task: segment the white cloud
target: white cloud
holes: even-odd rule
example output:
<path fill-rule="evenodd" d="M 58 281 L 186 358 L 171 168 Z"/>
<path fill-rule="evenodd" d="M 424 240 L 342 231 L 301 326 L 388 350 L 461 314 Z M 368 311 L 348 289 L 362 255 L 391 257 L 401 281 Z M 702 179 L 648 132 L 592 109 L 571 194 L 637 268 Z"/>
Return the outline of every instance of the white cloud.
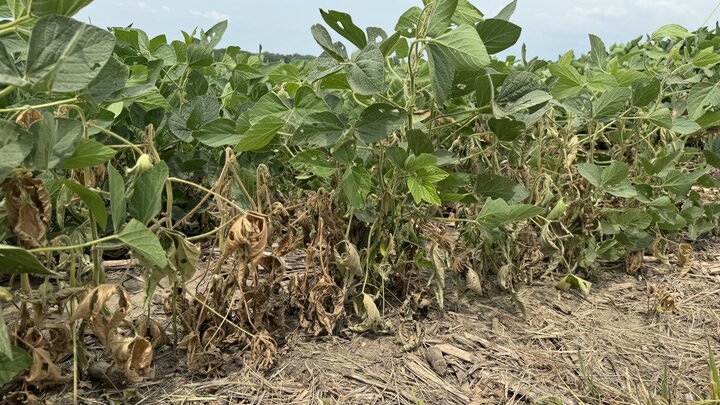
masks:
<path fill-rule="evenodd" d="M 208 20 L 217 21 L 229 20 L 231 18 L 227 15 L 214 10 L 204 11 L 192 10 L 189 12 L 193 15 L 201 17 Z"/>
<path fill-rule="evenodd" d="M 628 14 L 628 10 L 624 8 L 615 6 L 609 6 L 601 7 L 598 6 L 594 7 L 575 7 L 571 9 L 568 13 L 568 17 L 592 18 L 603 17 L 623 17 Z"/>

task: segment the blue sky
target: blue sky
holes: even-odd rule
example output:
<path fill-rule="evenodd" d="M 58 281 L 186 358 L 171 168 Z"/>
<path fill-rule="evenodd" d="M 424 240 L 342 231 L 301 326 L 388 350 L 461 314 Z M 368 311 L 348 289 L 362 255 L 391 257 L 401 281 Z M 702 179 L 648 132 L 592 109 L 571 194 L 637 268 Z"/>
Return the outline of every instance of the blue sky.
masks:
<path fill-rule="evenodd" d="M 180 38 L 180 30 L 190 31 L 195 27 L 208 28 L 220 20 L 230 20 L 222 45 L 238 45 L 247 51 L 256 51 L 259 43 L 268 51 L 282 53 L 320 54 L 320 48 L 313 42 L 309 26 L 322 20 L 317 9 L 333 9 L 350 13 L 359 27 L 378 26 L 390 31 L 403 11 L 412 6 L 422 4 L 421 0 L 204 0 L 96 0 L 77 15 L 78 19 L 104 27 L 132 24 L 151 35 L 166 34 L 170 38 Z M 518 0 L 517 9 L 512 21 L 524 28 L 520 41 L 527 44 L 529 55 L 553 58 L 569 49 L 585 52 L 590 46 L 586 35 L 591 32 L 601 37 L 607 45 L 616 42 L 625 42 L 642 34 L 650 33 L 663 24 L 676 23 L 693 30 L 702 24 L 717 4 L 716 0 Z M 488 16 L 493 16 L 509 1 L 469 0 Z M 713 27 L 720 14 L 716 13 L 709 22 Z"/>

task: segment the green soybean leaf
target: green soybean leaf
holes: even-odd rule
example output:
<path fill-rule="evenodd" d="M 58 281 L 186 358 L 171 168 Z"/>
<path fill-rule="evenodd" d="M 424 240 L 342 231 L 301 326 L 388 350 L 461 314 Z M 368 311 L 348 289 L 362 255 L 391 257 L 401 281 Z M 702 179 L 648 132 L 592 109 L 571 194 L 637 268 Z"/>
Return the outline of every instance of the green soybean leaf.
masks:
<path fill-rule="evenodd" d="M 333 44 L 329 32 L 320 24 L 316 24 L 311 27 L 312 36 L 325 52 L 329 56 L 338 61 L 344 61 L 347 57 L 347 52 L 340 42 Z"/>
<path fill-rule="evenodd" d="M 121 227 L 125 222 L 127 211 L 127 206 L 125 190 L 125 183 L 122 176 L 112 165 L 108 165 L 108 185 L 110 196 L 110 207 L 113 224 L 113 228 L 115 232 L 119 231 Z"/>
<path fill-rule="evenodd" d="M 673 169 L 668 172 L 663 181 L 662 186 L 664 189 L 679 196 L 684 196 L 688 194 L 699 178 L 707 173 L 703 170 L 698 170 L 692 173 L 688 173 Z"/>
<path fill-rule="evenodd" d="M 481 173 L 477 178 L 475 189 L 477 193 L 485 197 L 489 197 L 495 199 L 499 198 L 504 200 L 507 202 L 518 202 L 523 200 L 529 196 L 529 194 L 523 186 L 512 179 L 490 173 Z"/>
<path fill-rule="evenodd" d="M 55 118 L 53 114 L 49 112 L 42 115 L 43 118 L 33 123 L 29 129 L 31 133 L 35 136 L 35 145 L 28 159 L 31 160 L 33 169 L 40 170 L 46 170 L 54 168 L 62 161 L 73 155 L 77 145 L 81 142 L 83 135 L 83 126 L 79 121 L 65 118 Z"/>
<path fill-rule="evenodd" d="M 455 65 L 458 70 L 473 70 L 480 69 L 490 64 L 490 58 L 487 50 L 483 42 L 478 33 L 473 26 L 464 24 L 429 41 L 437 44 L 441 46 L 449 58 Z"/>
<path fill-rule="evenodd" d="M 437 157 L 427 153 L 423 153 L 419 155 L 411 155 L 407 157 L 404 163 L 405 170 L 409 172 L 414 172 L 422 168 L 425 168 L 433 166 L 437 163 Z"/>
<path fill-rule="evenodd" d="M 673 119 L 671 111 L 667 108 L 660 108 L 648 114 L 647 119 L 653 124 L 666 129 L 671 129 L 673 125 Z"/>
<path fill-rule="evenodd" d="M 94 140 L 90 139 L 88 140 L 83 140 L 75 149 L 71 156 L 60 165 L 63 169 L 78 169 L 100 165 L 112 159 L 117 153 L 114 149 L 104 145 Z"/>
<path fill-rule="evenodd" d="M 296 130 L 293 135 L 292 142 L 298 145 L 305 145 L 313 147 L 325 147 L 333 145 L 342 135 L 345 129 L 345 126 L 336 115 L 328 111 L 311 114 L 305 117 L 301 125 Z"/>
<path fill-rule="evenodd" d="M 261 149 L 271 142 L 278 132 L 285 125 L 285 121 L 272 116 L 268 116 L 255 123 L 245 134 L 240 140 L 235 147 L 235 151 L 240 152 L 254 151 L 255 150 Z"/>
<path fill-rule="evenodd" d="M 217 23 L 215 25 L 205 32 L 201 32 L 201 41 L 207 48 L 211 49 L 218 45 L 222 38 L 226 30 L 228 25 L 228 21 L 224 20 Z"/>
<path fill-rule="evenodd" d="M 429 67 L 431 76 L 431 84 L 434 100 L 437 106 L 441 106 L 444 104 L 452 90 L 453 81 L 455 70 L 454 65 L 439 45 L 432 44 L 427 45 Z"/>
<path fill-rule="evenodd" d="M 321 16 L 325 22 L 339 34 L 361 49 L 367 47 L 367 39 L 363 31 L 353 23 L 352 18 L 349 14 L 333 10 L 325 11 L 320 9 Z"/>
<path fill-rule="evenodd" d="M 19 274 L 33 274 L 51 276 L 58 275 L 44 267 L 38 260 L 36 256 L 21 248 L 17 247 L 0 244 L 0 260 L 3 264 L 0 267 L 0 274 L 18 275 Z"/>
<path fill-rule="evenodd" d="M 363 166 L 353 166 L 348 168 L 343 176 L 341 181 L 343 192 L 346 197 L 352 206 L 357 209 L 361 209 L 365 207 L 366 201 L 371 188 L 371 180 L 370 173 Z"/>
<path fill-rule="evenodd" d="M 655 40 L 659 40 L 665 38 L 669 38 L 672 40 L 682 39 L 693 35 L 685 28 L 679 25 L 675 24 L 670 24 L 662 26 L 658 29 L 651 35 L 651 39 Z"/>
<path fill-rule="evenodd" d="M 149 223 L 151 219 L 158 215 L 162 208 L 162 193 L 169 173 L 167 165 L 161 161 L 151 168 L 141 173 L 135 181 L 132 194 L 129 201 L 129 212 L 132 217 L 144 224 Z"/>
<path fill-rule="evenodd" d="M 316 149 L 314 150 L 307 150 L 299 153 L 290 159 L 290 164 L 297 170 L 311 173 L 316 176 L 323 178 L 328 178 L 334 174 L 336 170 L 335 165 L 329 160 L 327 155 L 321 151 Z"/>
<path fill-rule="evenodd" d="M 688 115 L 689 119 L 693 120 L 697 119 L 703 115 L 707 107 L 717 107 L 720 103 L 720 84 L 714 83 L 700 83 L 693 86 L 689 91 L 687 103 Z"/>
<path fill-rule="evenodd" d="M 572 66 L 568 63 L 557 63 L 549 66 L 550 73 L 558 79 L 553 86 L 551 91 L 554 96 L 559 99 L 567 98 L 575 95 L 582 91 L 584 86 L 586 83 L 586 79 Z"/>
<path fill-rule="evenodd" d="M 85 203 L 89 210 L 93 215 L 100 228 L 104 230 L 107 225 L 107 211 L 103 199 L 95 192 L 73 180 L 62 180 L 62 184 L 63 184 L 74 193 Z"/>
<path fill-rule="evenodd" d="M 517 72 L 514 72 L 507 76 L 503 82 L 497 95 L 496 100 L 499 103 L 506 103 L 513 102 L 530 93 L 537 90 L 546 91 L 547 87 L 537 75 L 531 72 L 525 71 L 521 71 Z"/>
<path fill-rule="evenodd" d="M 632 92 L 632 103 L 634 106 L 643 107 L 656 101 L 661 91 L 661 82 L 655 78 L 642 78 L 632 82 L 631 86 Z"/>
<path fill-rule="evenodd" d="M 496 54 L 513 46 L 518 40 L 522 31 L 520 27 L 508 21 L 500 19 L 487 19 L 477 24 L 476 28 L 478 33 L 484 44 L 489 54 Z"/>
<path fill-rule="evenodd" d="M 407 116 L 406 111 L 386 103 L 376 103 L 369 106 L 362 111 L 355 126 L 355 136 L 362 141 L 367 144 L 375 143 L 386 138 L 393 132 L 401 128 L 407 122 Z"/>
<path fill-rule="evenodd" d="M 598 100 L 593 103 L 593 116 L 597 118 L 603 118 L 615 116 L 625 110 L 626 105 L 632 95 L 630 89 L 624 87 L 609 90 L 602 94 Z"/>
<path fill-rule="evenodd" d="M 409 38 L 415 37 L 417 33 L 417 25 L 419 21 L 422 11 L 419 7 L 413 6 L 404 12 L 400 17 L 394 28 L 395 32 L 400 32 L 402 36 Z"/>
<path fill-rule="evenodd" d="M 476 219 L 478 223 L 486 229 L 490 230 L 509 223 L 517 222 L 532 218 L 545 211 L 541 208 L 536 206 L 524 204 L 518 204 L 510 205 L 502 199 L 494 199 L 488 198 L 485 202 L 481 210 Z"/>
<path fill-rule="evenodd" d="M 589 34 L 589 37 L 591 45 L 591 50 L 590 54 L 591 60 L 595 65 L 602 70 L 605 70 L 607 63 L 608 52 L 607 51 L 605 45 L 601 39 L 593 34 Z"/>
<path fill-rule="evenodd" d="M 108 32 L 96 27 L 78 22 L 70 18 L 58 15 L 49 15 L 38 20 L 33 29 L 29 45 L 25 75 L 26 79 L 33 83 L 37 91 L 48 90 L 58 92 L 68 92 L 81 90 L 91 83 L 111 57 L 115 43 L 115 37 Z"/>
<path fill-rule="evenodd" d="M 720 56 L 715 52 L 712 46 L 702 50 L 693 58 L 692 62 L 693 66 L 705 69 L 710 68 L 719 63 L 720 63 Z"/>
<path fill-rule="evenodd" d="M 213 62 L 213 58 L 211 50 L 209 48 L 198 43 L 191 43 L 187 48 L 187 61 L 188 65 L 197 68 L 206 67 L 210 66 Z"/>
<path fill-rule="evenodd" d="M 0 386 L 4 386 L 11 381 L 18 375 L 32 366 L 32 357 L 25 351 L 15 346 L 11 346 L 11 351 L 10 355 L 0 352 Z M 4 323 L 1 316 L 0 317 L 0 321 Z"/>
<path fill-rule="evenodd" d="M 236 132 L 236 122 L 227 118 L 218 118 L 205 124 L 198 130 L 192 132 L 192 136 L 200 142 L 210 147 L 218 147 L 235 144 L 243 137 Z"/>
<path fill-rule="evenodd" d="M 593 185 L 600 188 L 609 187 L 616 185 L 627 178 L 629 173 L 629 165 L 621 162 L 614 162 L 609 165 L 604 167 L 588 163 L 581 163 L 577 165 L 577 167 L 579 174 L 588 180 Z"/>
<path fill-rule="evenodd" d="M 19 166 L 31 152 L 33 147 L 33 135 L 15 123 L 0 119 L 0 181 L 4 180 L 10 172 Z"/>
<path fill-rule="evenodd" d="M 99 103 L 106 100 L 112 94 L 124 88 L 129 76 L 129 71 L 128 66 L 114 58 L 111 57 L 103 67 L 95 78 L 88 85 L 83 94 L 94 102 Z"/>
<path fill-rule="evenodd" d="M 431 139 L 429 135 L 425 132 L 419 129 L 413 129 L 406 132 L 406 137 L 408 142 L 408 146 L 411 152 L 416 155 L 427 154 L 431 154 L 435 149 Z"/>
<path fill-rule="evenodd" d="M 32 4 L 31 9 L 32 14 L 36 16 L 41 16 L 53 14 L 57 14 L 67 16 L 72 16 L 80 10 L 92 2 L 92 0 L 65 0 L 61 1 L 55 0 L 34 0 L 30 3 Z"/>
<path fill-rule="evenodd" d="M 414 176 L 407 179 L 407 186 L 416 204 L 419 204 L 424 201 L 434 205 L 440 205 L 441 201 L 436 188 L 434 184 L 422 180 Z"/>
<path fill-rule="evenodd" d="M 17 67 L 15 61 L 2 42 L 0 42 L 0 84 L 9 85 L 20 87 L 24 86 L 28 83 L 22 76 L 22 74 Z"/>
<path fill-rule="evenodd" d="M 385 86 L 384 63 L 384 57 L 377 45 L 372 44 L 356 52 L 353 56 L 347 79 L 350 86 L 354 92 L 363 95 L 371 95 L 382 92 Z"/>
<path fill-rule="evenodd" d="M 457 25 L 463 24 L 467 24 L 474 25 L 483 20 L 483 14 L 468 0 L 459 0 L 454 14 L 451 21 Z"/>
<path fill-rule="evenodd" d="M 427 6 L 423 16 L 424 20 L 420 24 L 426 26 L 425 35 L 432 37 L 436 37 L 445 32 L 450 25 L 458 5 L 458 0 L 433 0 Z"/>
<path fill-rule="evenodd" d="M 515 11 L 517 3 L 517 0 L 513 0 L 500 11 L 494 18 L 499 19 L 505 20 L 509 20 L 511 18 Z"/>
<path fill-rule="evenodd" d="M 500 141 L 511 142 L 519 138 L 526 127 L 524 123 L 508 118 L 496 119 L 498 118 L 492 118 L 488 120 L 488 126 L 493 133 Z"/>
<path fill-rule="evenodd" d="M 672 131 L 683 135 L 689 135 L 701 130 L 701 126 L 693 120 L 692 120 L 687 117 L 680 116 L 682 117 L 673 117 L 673 122 Z"/>
<path fill-rule="evenodd" d="M 136 254 L 140 256 L 146 261 L 152 265 L 162 268 L 166 266 L 168 262 L 165 252 L 156 235 L 151 231 L 142 223 L 132 218 L 119 235 L 118 233 L 117 238 L 127 245 Z"/>

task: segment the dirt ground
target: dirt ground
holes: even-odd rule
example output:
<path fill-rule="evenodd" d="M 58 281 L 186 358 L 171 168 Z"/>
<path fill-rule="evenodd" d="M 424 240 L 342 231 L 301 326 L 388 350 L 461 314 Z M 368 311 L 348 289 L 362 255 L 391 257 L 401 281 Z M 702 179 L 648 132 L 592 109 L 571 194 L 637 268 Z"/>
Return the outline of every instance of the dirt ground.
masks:
<path fill-rule="evenodd" d="M 483 296 L 456 296 L 453 283 L 447 285 L 446 312 L 433 311 L 419 324 L 422 331 L 418 349 L 403 353 L 395 335 L 357 334 L 346 331 L 335 337 L 310 337 L 295 332 L 280 346 L 275 365 L 264 375 L 242 368 L 242 361 L 229 354 L 224 377 L 210 378 L 186 373 L 184 352 L 167 349 L 156 354 L 154 376 L 141 383 L 124 386 L 85 386 L 80 393 L 83 403 L 186 404 L 527 404 L 662 404 L 661 390 L 665 385 L 674 404 L 697 403 L 708 396 L 710 381 L 708 366 L 709 346 L 720 355 L 720 252 L 716 238 L 695 246 L 697 262 L 688 274 L 680 276 L 678 267 L 647 259 L 639 275 L 629 276 L 620 269 L 605 271 L 593 285 L 588 298 L 571 291 L 562 292 L 553 288 L 556 280 L 546 279 L 521 288 L 519 293 L 526 305 L 527 317 L 524 321 L 508 296 L 491 290 Z M 657 313 L 655 300 L 648 297 L 647 286 L 651 283 L 672 296 L 676 307 L 672 313 Z M 142 295 L 142 280 L 137 269 L 109 274 L 136 295 Z M 42 395 L 46 403 L 68 403 L 71 389 Z M 401 322 L 399 314 L 386 314 L 397 330 Z"/>

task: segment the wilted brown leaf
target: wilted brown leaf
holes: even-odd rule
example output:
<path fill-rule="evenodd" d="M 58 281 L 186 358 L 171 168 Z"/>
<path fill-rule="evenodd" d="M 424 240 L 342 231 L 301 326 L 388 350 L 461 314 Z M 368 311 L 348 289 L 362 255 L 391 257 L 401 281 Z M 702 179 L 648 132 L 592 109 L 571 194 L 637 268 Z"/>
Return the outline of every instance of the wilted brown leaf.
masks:
<path fill-rule="evenodd" d="M 151 343 L 146 339 L 137 335 L 136 337 L 116 340 L 110 343 L 109 349 L 118 369 L 123 372 L 130 382 L 140 382 L 150 374 L 150 368 L 153 358 L 153 349 Z"/>
<path fill-rule="evenodd" d="M 631 275 L 636 274 L 638 270 L 642 267 L 644 255 L 644 252 L 640 251 L 631 251 L 627 250 L 625 254 L 625 264 L 626 272 Z"/>
<path fill-rule="evenodd" d="M 358 314 L 364 314 L 364 319 L 362 323 L 350 327 L 350 329 L 356 332 L 364 332 L 375 328 L 382 320 L 381 315 L 373 299 L 369 294 L 363 293 L 360 306 L 356 303 L 355 307 Z"/>
<path fill-rule="evenodd" d="M 680 274 L 681 276 L 687 274 L 693 266 L 695 264 L 695 260 L 692 246 L 688 244 L 684 243 L 678 246 L 677 259 L 677 265 L 681 267 Z"/>
<path fill-rule="evenodd" d="M 85 319 L 89 321 L 90 326 L 103 345 L 107 348 L 111 340 L 114 340 L 115 329 L 125 318 L 132 308 L 131 300 L 125 289 L 118 285 L 113 285 L 103 284 L 90 291 L 82 301 L 70 320 Z M 117 309 L 108 316 L 103 313 L 103 308 L 113 296 L 117 296 L 118 300 L 117 305 Z"/>
<path fill-rule="evenodd" d="M 15 119 L 16 123 L 27 129 L 35 122 L 43 118 L 42 114 L 38 110 L 30 108 L 19 113 Z"/>
<path fill-rule="evenodd" d="M 327 281 L 323 279 L 318 282 L 311 290 L 309 296 L 308 309 L 311 317 L 314 321 L 313 330 L 314 334 L 318 335 L 324 331 L 329 334 L 333 333 L 336 324 L 338 320 L 344 313 L 344 305 L 343 307 L 344 295 L 342 289 L 331 281 Z"/>
<path fill-rule="evenodd" d="M 34 248 L 46 246 L 47 242 L 46 236 L 48 227 L 50 223 L 52 210 L 51 199 L 42 180 L 32 178 L 30 172 L 7 177 L 0 186 L 5 194 L 5 205 L 8 223 L 20 241 L 21 245 L 26 248 Z"/>
<path fill-rule="evenodd" d="M 26 378 L 27 382 L 39 388 L 42 388 L 65 383 L 68 379 L 67 377 L 63 377 L 60 368 L 53 362 L 52 357 L 45 349 L 39 348 L 33 348 L 32 351 L 33 362 L 29 374 Z"/>
<path fill-rule="evenodd" d="M 249 362 L 249 365 L 256 370 L 263 371 L 268 370 L 272 365 L 277 352 L 277 344 L 267 332 L 263 332 L 254 336 L 251 341 L 251 350 Z"/>
<path fill-rule="evenodd" d="M 170 341 L 164 330 L 158 322 L 146 316 L 137 320 L 135 324 L 135 330 L 138 335 L 147 339 L 151 342 L 152 348 L 156 349 L 169 343 Z"/>

